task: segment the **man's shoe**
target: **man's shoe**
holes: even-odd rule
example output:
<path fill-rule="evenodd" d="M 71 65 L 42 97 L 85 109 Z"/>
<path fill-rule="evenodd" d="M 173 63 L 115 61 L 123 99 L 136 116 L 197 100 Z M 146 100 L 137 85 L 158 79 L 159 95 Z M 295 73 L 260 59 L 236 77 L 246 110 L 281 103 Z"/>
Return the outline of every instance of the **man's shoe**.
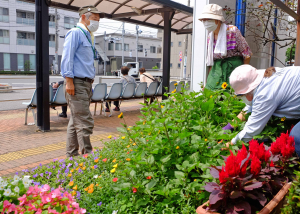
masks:
<path fill-rule="evenodd" d="M 61 113 L 60 112 L 59 117 L 66 118 L 67 118 L 67 114 L 65 113 Z"/>
<path fill-rule="evenodd" d="M 105 112 L 109 112 L 111 111 L 107 108 L 106 107 Z"/>
<path fill-rule="evenodd" d="M 116 111 L 120 111 L 120 108 L 118 107 L 116 107 L 112 110 Z"/>

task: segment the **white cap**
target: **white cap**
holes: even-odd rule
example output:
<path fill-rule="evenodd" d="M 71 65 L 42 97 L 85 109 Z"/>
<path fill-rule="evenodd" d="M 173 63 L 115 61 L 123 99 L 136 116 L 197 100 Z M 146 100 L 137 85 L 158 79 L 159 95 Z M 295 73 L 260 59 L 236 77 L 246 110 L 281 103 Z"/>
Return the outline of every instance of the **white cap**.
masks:
<path fill-rule="evenodd" d="M 223 8 L 220 6 L 216 4 L 209 4 L 205 6 L 202 13 L 199 18 L 200 22 L 203 19 L 210 19 L 219 20 L 223 22 L 225 22 L 225 19 L 223 15 Z"/>

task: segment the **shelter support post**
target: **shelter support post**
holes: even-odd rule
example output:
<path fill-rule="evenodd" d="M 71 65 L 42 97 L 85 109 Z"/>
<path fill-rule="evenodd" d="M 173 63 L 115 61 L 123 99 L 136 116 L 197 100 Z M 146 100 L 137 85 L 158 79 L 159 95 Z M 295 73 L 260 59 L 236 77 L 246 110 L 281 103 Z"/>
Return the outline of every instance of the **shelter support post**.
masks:
<path fill-rule="evenodd" d="M 297 36 L 296 43 L 295 58 L 295 64 L 293 65 L 297 66 L 300 66 L 300 20 L 297 20 Z M 297 11 L 298 17 L 300 14 L 300 1 L 298 1 Z"/>
<path fill-rule="evenodd" d="M 164 27 L 163 44 L 163 83 L 162 81 L 163 87 L 163 95 L 166 91 L 166 86 L 168 89 L 169 92 L 170 74 L 170 62 L 171 58 L 170 54 L 171 46 L 171 22 L 175 13 L 174 11 L 164 11 L 162 14 L 164 23 Z M 162 95 L 162 99 L 167 99 L 167 97 L 163 96 Z"/>
<path fill-rule="evenodd" d="M 37 125 L 41 131 L 50 131 L 50 121 L 49 98 L 49 32 L 48 23 L 49 19 L 48 4 L 48 0 L 35 0 L 36 22 L 36 81 L 37 103 Z"/>

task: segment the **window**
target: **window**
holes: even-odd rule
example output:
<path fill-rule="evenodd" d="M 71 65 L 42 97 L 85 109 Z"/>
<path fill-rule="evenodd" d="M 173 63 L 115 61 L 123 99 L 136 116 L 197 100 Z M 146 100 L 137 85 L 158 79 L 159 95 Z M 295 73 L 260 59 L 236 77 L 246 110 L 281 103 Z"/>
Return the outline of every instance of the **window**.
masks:
<path fill-rule="evenodd" d="M 32 25 L 32 27 L 35 23 L 35 17 L 33 12 L 17 11 L 17 21 L 15 21 L 19 24 Z"/>
<path fill-rule="evenodd" d="M 115 46 L 115 50 L 119 50 L 119 52 L 122 48 L 122 44 L 120 43 L 116 43 Z"/>
<path fill-rule="evenodd" d="M 143 62 L 139 62 L 139 68 L 142 68 L 143 66 Z"/>
<path fill-rule="evenodd" d="M 108 43 L 108 50 L 114 50 L 114 43 Z"/>
<path fill-rule="evenodd" d="M 0 44 L 9 44 L 10 43 L 9 32 L 8 30 L 1 30 L 0 28 Z"/>
<path fill-rule="evenodd" d="M 138 52 L 143 52 L 143 45 L 138 45 Z"/>
<path fill-rule="evenodd" d="M 17 56 L 18 70 L 24 70 L 24 55 L 22 54 L 18 54 Z"/>
<path fill-rule="evenodd" d="M 64 26 L 66 29 L 70 29 L 74 27 L 75 27 L 79 20 L 79 19 L 71 17 L 64 17 Z"/>
<path fill-rule="evenodd" d="M 181 68 L 181 63 L 178 63 L 178 68 Z"/>
<path fill-rule="evenodd" d="M 173 63 L 170 63 L 170 67 L 171 69 L 173 65 L 171 64 Z"/>
<path fill-rule="evenodd" d="M 30 66 L 30 70 L 36 70 L 36 56 L 34 55 L 29 55 Z"/>
<path fill-rule="evenodd" d="M 49 35 L 49 47 L 55 47 L 55 35 Z"/>
<path fill-rule="evenodd" d="M 124 44 L 124 51 L 129 51 L 129 44 Z"/>
<path fill-rule="evenodd" d="M 35 46 L 35 33 L 27 32 L 17 32 L 17 45 L 24 45 Z"/>
<path fill-rule="evenodd" d="M 154 46 L 150 46 L 150 53 L 156 53 L 156 47 Z"/>
<path fill-rule="evenodd" d="M 159 70 L 161 67 L 160 68 L 161 64 L 162 63 L 157 62 L 159 63 L 156 63 L 156 65 L 158 68 Z"/>
<path fill-rule="evenodd" d="M 160 54 L 162 53 L 162 48 L 160 47 L 157 48 L 157 53 Z"/>
<path fill-rule="evenodd" d="M 49 27 L 50 27 L 54 28 L 55 26 L 55 16 L 53 15 L 49 15 Z"/>
<path fill-rule="evenodd" d="M 182 46 L 182 42 L 180 40 L 178 43 L 178 47 L 181 47 Z"/>
<path fill-rule="evenodd" d="M 9 12 L 8 8 L 4 8 L 0 7 L 0 22 L 9 22 Z"/>
<path fill-rule="evenodd" d="M 4 70 L 11 70 L 10 65 L 10 54 L 9 53 L 5 53 L 3 54 L 4 60 Z"/>
<path fill-rule="evenodd" d="M 171 47 L 173 47 L 173 42 L 171 42 Z"/>

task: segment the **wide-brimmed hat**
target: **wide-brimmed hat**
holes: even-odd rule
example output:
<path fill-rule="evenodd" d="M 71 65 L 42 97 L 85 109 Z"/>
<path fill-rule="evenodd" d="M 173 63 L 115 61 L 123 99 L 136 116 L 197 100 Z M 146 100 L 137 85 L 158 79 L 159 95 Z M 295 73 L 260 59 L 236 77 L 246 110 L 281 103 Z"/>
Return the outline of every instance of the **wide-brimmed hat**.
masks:
<path fill-rule="evenodd" d="M 202 13 L 199 18 L 200 22 L 203 19 L 210 19 L 219 20 L 223 22 L 225 22 L 225 19 L 223 15 L 223 8 L 220 6 L 216 4 L 209 4 L 205 6 Z"/>
<path fill-rule="evenodd" d="M 229 78 L 230 84 L 231 86 L 234 90 L 237 95 L 247 94 L 248 93 L 255 89 L 261 82 L 264 76 L 265 70 L 258 70 L 250 65 L 246 64 L 238 67 L 232 72 Z"/>
<path fill-rule="evenodd" d="M 89 6 L 84 6 L 80 8 L 78 12 L 79 12 L 79 15 L 80 17 L 84 14 L 88 12 L 100 14 L 103 12 L 98 11 L 98 9 L 92 5 L 87 5 Z"/>

